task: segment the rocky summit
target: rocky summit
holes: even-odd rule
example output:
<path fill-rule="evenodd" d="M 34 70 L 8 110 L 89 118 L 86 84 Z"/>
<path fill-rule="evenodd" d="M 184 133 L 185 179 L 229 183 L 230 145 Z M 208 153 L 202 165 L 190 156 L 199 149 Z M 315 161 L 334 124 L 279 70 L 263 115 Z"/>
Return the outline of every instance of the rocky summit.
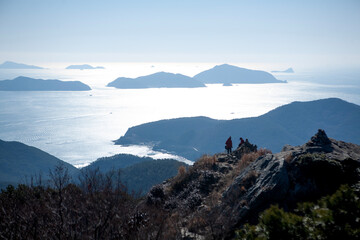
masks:
<path fill-rule="evenodd" d="M 241 145 L 230 154 L 216 154 L 212 156 L 204 156 L 188 169 L 180 168 L 177 176 L 159 185 L 153 187 L 148 194 L 143 206 L 157 206 L 166 212 L 169 219 L 181 229 L 181 234 L 187 239 L 230 239 L 234 237 L 234 232 L 246 223 L 256 224 L 260 213 L 275 204 L 287 211 L 293 211 L 298 203 L 306 201 L 314 201 L 323 196 L 334 193 L 343 184 L 353 185 L 360 182 L 360 146 L 328 138 L 324 130 L 319 130 L 306 144 L 299 146 L 292 146 L 286 145 L 280 153 L 274 154 L 265 149 L 257 149 L 256 145 L 246 142 Z"/>

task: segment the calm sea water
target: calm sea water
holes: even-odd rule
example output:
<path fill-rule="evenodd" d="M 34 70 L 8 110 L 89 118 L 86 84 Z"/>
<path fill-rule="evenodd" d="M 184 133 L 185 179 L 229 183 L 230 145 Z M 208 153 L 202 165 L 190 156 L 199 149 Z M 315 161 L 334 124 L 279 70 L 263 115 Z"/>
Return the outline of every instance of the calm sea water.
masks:
<path fill-rule="evenodd" d="M 148 89 L 126 90 L 107 88 L 106 84 L 121 76 L 134 77 L 160 71 L 178 72 L 191 76 L 215 65 L 213 64 L 161 64 L 154 65 L 147 63 L 127 64 L 123 63 L 115 65 L 105 65 L 106 70 L 66 70 L 57 66 L 48 69 L 38 70 L 0 70 L 0 79 L 11 79 L 20 75 L 46 79 L 79 80 L 91 86 L 94 90 L 86 92 L 0 92 L 0 139 L 10 141 L 19 141 L 29 145 L 37 147 L 55 156 L 78 167 L 86 165 L 100 157 L 113 155 L 117 153 L 130 153 L 141 156 L 151 156 L 157 158 L 171 157 L 170 154 L 154 152 L 147 146 L 134 146 L 126 147 L 114 145 L 113 141 L 124 135 L 128 128 L 140 124 L 152 121 L 181 117 L 206 116 L 217 119 L 229 119 L 258 116 L 267 112 L 279 106 L 295 101 L 306 101 L 324 98 L 337 97 L 360 105 L 360 86 L 357 75 L 344 75 L 345 81 L 341 81 L 341 75 L 329 76 L 307 72 L 291 74 L 277 74 L 278 79 L 289 80 L 288 84 L 237 85 L 230 87 L 225 87 L 221 85 L 210 85 L 206 88 L 188 89 Z"/>

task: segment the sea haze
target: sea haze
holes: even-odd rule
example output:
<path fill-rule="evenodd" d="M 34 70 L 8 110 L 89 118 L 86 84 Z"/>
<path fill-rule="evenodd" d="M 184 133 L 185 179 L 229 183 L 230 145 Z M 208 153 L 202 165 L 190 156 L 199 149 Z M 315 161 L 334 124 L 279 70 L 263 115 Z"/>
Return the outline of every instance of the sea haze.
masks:
<path fill-rule="evenodd" d="M 295 74 L 274 74 L 279 80 L 288 80 L 287 84 L 240 84 L 226 87 L 219 84 L 211 84 L 204 88 L 186 89 L 182 88 L 166 89 L 116 89 L 104 86 L 119 77 L 137 77 L 161 71 L 186 74 L 191 77 L 204 70 L 211 68 L 215 64 L 160 64 L 156 63 L 116 64 L 97 63 L 106 69 L 76 70 L 64 69 L 68 64 L 52 66 L 46 69 L 22 70 L 0 70 L 0 80 L 11 79 L 21 75 L 35 78 L 69 80 L 77 80 L 89 85 L 93 90 L 86 92 L 0 92 L 0 139 L 9 141 L 13 140 L 37 147 L 59 158 L 76 166 L 84 166 L 100 157 L 109 156 L 118 153 L 130 153 L 142 156 L 153 156 L 157 158 L 165 158 L 171 155 L 151 151 L 151 147 L 143 146 L 136 146 L 124 147 L 114 145 L 112 141 L 125 134 L 128 128 L 140 124 L 153 121 L 180 117 L 205 116 L 217 119 L 229 119 L 258 116 L 267 112 L 279 106 L 295 101 L 306 101 L 324 98 L 335 97 L 360 105 L 360 89 L 358 81 L 360 74 L 351 74 L 347 71 L 343 76 L 339 73 L 335 74 L 323 73 L 319 71 L 299 71 L 295 68 Z"/>

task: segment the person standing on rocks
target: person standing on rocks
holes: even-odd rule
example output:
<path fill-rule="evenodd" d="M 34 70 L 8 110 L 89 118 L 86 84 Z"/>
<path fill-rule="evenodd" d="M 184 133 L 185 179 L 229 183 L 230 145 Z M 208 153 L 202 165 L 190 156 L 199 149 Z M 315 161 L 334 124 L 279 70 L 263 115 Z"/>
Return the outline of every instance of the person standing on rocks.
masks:
<path fill-rule="evenodd" d="M 244 144 L 245 141 L 244 140 L 241 136 L 240 139 L 239 147 L 243 144 Z"/>
<path fill-rule="evenodd" d="M 230 154 L 232 151 L 232 144 L 231 135 L 227 140 L 225 144 L 227 145 L 225 147 L 227 151 L 227 154 Z"/>

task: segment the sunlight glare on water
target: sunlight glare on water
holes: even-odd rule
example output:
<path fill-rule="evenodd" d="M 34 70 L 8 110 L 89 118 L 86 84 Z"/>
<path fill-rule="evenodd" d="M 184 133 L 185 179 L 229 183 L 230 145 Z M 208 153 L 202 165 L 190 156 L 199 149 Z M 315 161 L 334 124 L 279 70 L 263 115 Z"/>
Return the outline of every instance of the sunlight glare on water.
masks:
<path fill-rule="evenodd" d="M 118 77 L 133 77 L 145 75 L 160 71 L 172 72 L 176 73 L 180 72 L 190 76 L 214 66 L 216 64 L 182 64 L 122 63 L 120 64 L 91 64 L 95 66 L 103 66 L 107 69 L 85 70 L 65 70 L 66 64 L 51 66 L 47 69 L 39 70 L 0 70 L 0 79 L 10 79 L 22 75 L 35 78 L 70 80 L 79 80 L 89 85 L 93 90 L 86 92 L 0 92 L 0 140 L 19 141 L 29 145 L 37 147 L 55 156 L 76 166 L 84 166 L 100 157 L 109 156 L 119 153 L 130 153 L 141 156 L 151 156 L 157 158 L 164 158 L 172 156 L 165 153 L 158 153 L 145 146 L 137 146 L 125 147 L 114 145 L 113 141 L 125 134 L 128 128 L 140 124 L 158 120 L 182 117 L 205 116 L 216 119 L 229 119 L 259 116 L 279 106 L 295 101 L 306 101 L 332 97 L 338 97 L 353 103 L 360 104 L 359 86 L 334 86 L 301 81 L 301 75 L 291 76 L 292 80 L 285 84 L 240 84 L 228 87 L 217 84 L 208 85 L 204 88 L 188 88 L 122 89 L 115 89 L 104 86 Z M 288 76 L 284 75 L 280 78 L 286 80 Z"/>

